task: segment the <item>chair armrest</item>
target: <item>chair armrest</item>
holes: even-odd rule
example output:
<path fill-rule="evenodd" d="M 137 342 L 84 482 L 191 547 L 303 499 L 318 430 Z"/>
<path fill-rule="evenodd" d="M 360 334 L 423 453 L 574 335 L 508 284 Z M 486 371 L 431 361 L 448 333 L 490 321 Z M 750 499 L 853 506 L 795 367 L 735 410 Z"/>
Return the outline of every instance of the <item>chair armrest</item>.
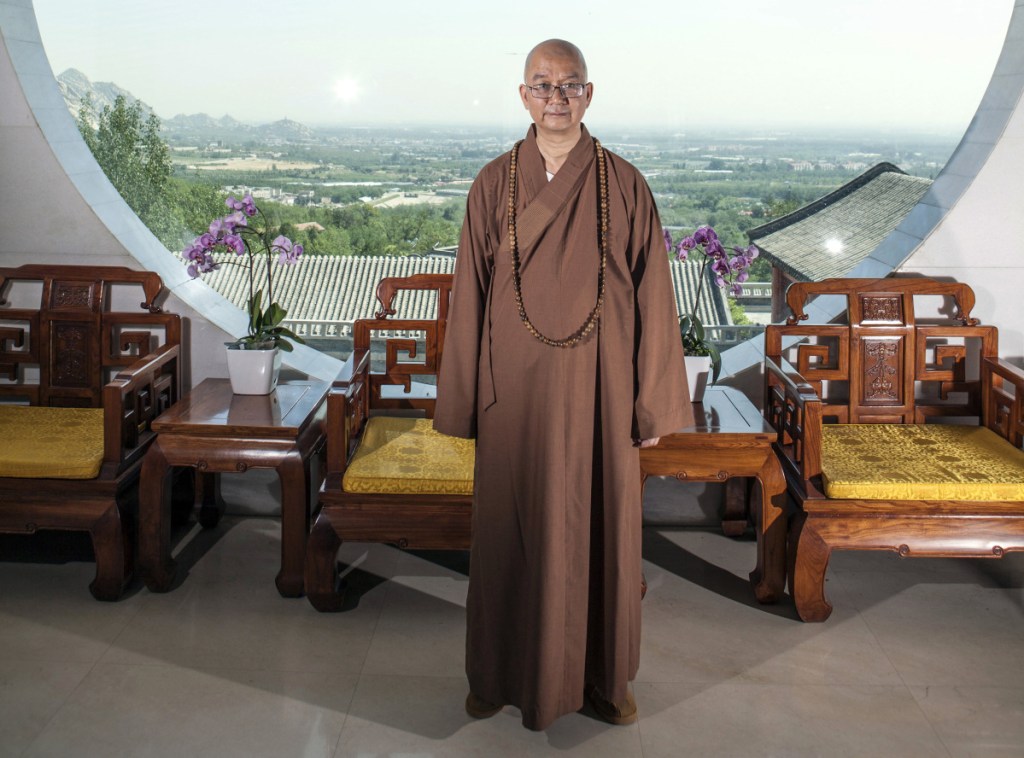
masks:
<path fill-rule="evenodd" d="M 813 388 L 798 372 L 786 372 L 781 356 L 765 356 L 765 417 L 779 435 L 776 445 L 788 476 L 802 481 L 805 492 L 812 489 L 811 480 L 821 475 L 822 407 L 821 399 Z"/>
<path fill-rule="evenodd" d="M 369 379 L 370 355 L 368 350 L 357 350 L 346 361 L 334 382 L 327 398 L 326 434 L 327 438 L 326 488 L 331 489 L 341 489 L 341 481 L 355 447 L 356 440 L 368 415 L 370 383 Z"/>
<path fill-rule="evenodd" d="M 357 369 L 356 362 L 356 352 L 351 353 L 344 362 L 341 369 L 331 384 L 333 388 L 342 388 L 347 386 L 357 372 L 362 369 L 362 365 L 363 360 L 368 360 L 368 351 L 358 351 L 364 354 L 360 360 L 360 365 Z"/>
<path fill-rule="evenodd" d="M 168 343 L 119 372 L 103 389 L 104 427 L 104 460 L 101 475 L 117 473 L 141 458 L 154 434 L 150 430 L 151 422 L 180 398 L 180 345 Z"/>
<path fill-rule="evenodd" d="M 1003 437 L 1019 448 L 1024 444 L 1024 371 L 1002 359 L 987 357 L 982 360 L 981 375 L 983 391 L 983 424 Z M 1011 394 L 1009 387 L 1013 388 Z"/>

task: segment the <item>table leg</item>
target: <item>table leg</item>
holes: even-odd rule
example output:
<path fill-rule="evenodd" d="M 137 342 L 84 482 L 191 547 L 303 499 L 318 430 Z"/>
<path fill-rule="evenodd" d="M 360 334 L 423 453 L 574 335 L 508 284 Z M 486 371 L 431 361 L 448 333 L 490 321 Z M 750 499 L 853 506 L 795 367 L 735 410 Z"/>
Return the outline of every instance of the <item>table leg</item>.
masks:
<path fill-rule="evenodd" d="M 198 508 L 198 520 L 203 528 L 213 528 L 218 524 L 226 509 L 226 504 L 221 494 L 221 481 L 219 473 L 202 471 L 196 471 L 196 504 Z"/>
<path fill-rule="evenodd" d="M 310 520 L 310 458 L 303 459 L 299 451 L 288 454 L 276 468 L 281 484 L 282 516 L 281 568 L 275 580 L 279 593 L 286 597 L 301 597 L 304 593 L 304 570 L 306 543 L 309 534 Z"/>
<path fill-rule="evenodd" d="M 145 584 L 152 592 L 163 592 L 169 590 L 176 576 L 176 565 L 170 554 L 171 512 L 171 469 L 158 437 L 151 444 L 143 460 L 140 475 L 139 500 L 139 566 Z"/>
<path fill-rule="evenodd" d="M 772 451 L 756 477 L 758 485 L 752 491 L 751 511 L 756 512 L 757 552 L 757 562 L 755 570 L 749 575 L 756 597 L 760 603 L 773 603 L 778 601 L 784 593 L 786 576 L 786 556 L 787 522 L 785 511 L 786 494 L 785 481 L 779 464 Z M 759 495 L 758 502 L 753 502 L 754 495 Z"/>
<path fill-rule="evenodd" d="M 739 537 L 744 533 L 749 522 L 748 507 L 748 494 L 749 482 L 747 477 L 735 477 L 728 479 L 725 483 L 724 509 L 721 527 L 724 534 L 731 537 Z"/>

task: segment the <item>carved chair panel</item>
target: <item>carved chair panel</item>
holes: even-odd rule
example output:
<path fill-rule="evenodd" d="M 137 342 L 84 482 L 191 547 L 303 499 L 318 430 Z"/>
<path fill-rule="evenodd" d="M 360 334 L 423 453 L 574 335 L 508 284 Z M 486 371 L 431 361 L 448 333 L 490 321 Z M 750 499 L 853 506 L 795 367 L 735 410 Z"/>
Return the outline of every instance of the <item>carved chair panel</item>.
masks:
<path fill-rule="evenodd" d="M 163 287 L 158 275 L 115 267 L 89 267 L 29 265 L 13 269 L 0 269 L 0 396 L 4 401 L 56 406 L 101 407 L 103 387 L 119 371 L 162 344 L 180 344 L 180 321 L 177 316 L 163 313 L 155 303 Z M 113 285 L 139 285 L 143 291 L 142 313 L 110 312 Z M 39 309 L 27 308 L 26 292 L 33 292 Z"/>
<path fill-rule="evenodd" d="M 997 355 L 995 328 L 978 326 L 970 314 L 975 294 L 965 284 L 921 279 L 851 279 L 793 284 L 787 292 L 787 301 L 793 312 L 786 325 L 770 327 L 766 335 L 766 353 L 787 360 L 822 399 L 822 410 L 825 421 L 859 423 L 920 423 L 931 416 L 961 416 L 978 419 L 981 409 L 980 363 L 984 357 Z M 807 300 L 818 295 L 845 295 L 847 304 L 846 325 L 805 325 Z M 915 309 L 917 299 L 935 298 L 948 304 L 939 311 L 942 324 L 921 323 Z"/>

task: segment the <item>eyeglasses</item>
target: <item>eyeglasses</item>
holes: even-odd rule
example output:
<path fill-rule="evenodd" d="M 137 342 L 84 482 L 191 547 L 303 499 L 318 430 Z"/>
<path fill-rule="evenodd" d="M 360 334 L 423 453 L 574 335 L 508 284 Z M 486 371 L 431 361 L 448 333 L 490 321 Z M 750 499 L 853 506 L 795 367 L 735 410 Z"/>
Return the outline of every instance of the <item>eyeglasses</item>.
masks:
<path fill-rule="evenodd" d="M 582 96 L 586 85 L 581 83 L 567 83 L 559 85 L 555 85 L 548 83 L 543 83 L 533 86 L 524 84 L 525 87 L 530 90 L 534 98 L 541 99 L 550 99 L 553 95 L 556 89 L 560 91 L 562 96 L 566 98 L 576 98 Z"/>

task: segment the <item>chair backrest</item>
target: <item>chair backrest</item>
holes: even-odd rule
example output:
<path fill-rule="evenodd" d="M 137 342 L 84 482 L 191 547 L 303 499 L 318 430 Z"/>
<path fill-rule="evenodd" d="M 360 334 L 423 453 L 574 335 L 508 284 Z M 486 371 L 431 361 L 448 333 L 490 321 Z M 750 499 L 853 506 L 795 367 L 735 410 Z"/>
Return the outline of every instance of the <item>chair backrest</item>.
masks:
<path fill-rule="evenodd" d="M 930 417 L 965 417 L 980 422 L 987 398 L 980 374 L 982 358 L 994 358 L 998 355 L 997 330 L 991 326 L 982 326 L 970 315 L 976 298 L 968 285 L 922 278 L 891 278 L 883 279 L 835 279 L 790 285 L 785 298 L 792 314 L 785 325 L 772 325 L 766 328 L 765 354 L 779 363 L 789 362 L 822 399 L 822 419 L 843 423 L 923 423 Z M 807 299 L 821 295 L 843 296 L 846 301 L 846 323 L 808 324 Z M 933 299 L 926 318 L 915 314 L 915 298 Z M 772 377 L 766 375 L 768 393 L 773 392 Z"/>
<path fill-rule="evenodd" d="M 383 355 L 383 370 L 370 372 L 369 405 L 370 409 L 418 409 L 432 418 L 436 401 L 436 391 L 428 384 L 422 384 L 419 392 L 413 392 L 412 381 L 435 381 L 441 365 L 452 283 L 451 274 L 419 274 L 407 277 L 383 278 L 377 287 L 377 298 L 381 305 L 374 318 L 357 320 L 353 326 L 353 356 L 357 366 L 364 353 L 371 351 L 371 341 L 380 345 Z M 400 292 L 407 292 L 406 303 L 409 310 L 432 313 L 434 318 L 390 318 L 396 314 L 396 299 Z M 402 387 L 402 394 L 397 393 L 397 387 Z M 394 392 L 385 391 L 390 387 Z"/>
<path fill-rule="evenodd" d="M 119 371 L 163 344 L 180 344 L 180 317 L 162 312 L 156 302 L 164 286 L 158 274 L 119 267 L 26 265 L 16 268 L 0 268 L 0 400 L 27 402 L 34 405 L 66 407 L 102 407 L 102 388 Z M 114 285 L 138 285 L 145 295 L 139 312 L 111 311 Z M 11 290 L 25 283 L 41 284 L 42 290 L 38 308 L 26 306 L 25 298 Z"/>

